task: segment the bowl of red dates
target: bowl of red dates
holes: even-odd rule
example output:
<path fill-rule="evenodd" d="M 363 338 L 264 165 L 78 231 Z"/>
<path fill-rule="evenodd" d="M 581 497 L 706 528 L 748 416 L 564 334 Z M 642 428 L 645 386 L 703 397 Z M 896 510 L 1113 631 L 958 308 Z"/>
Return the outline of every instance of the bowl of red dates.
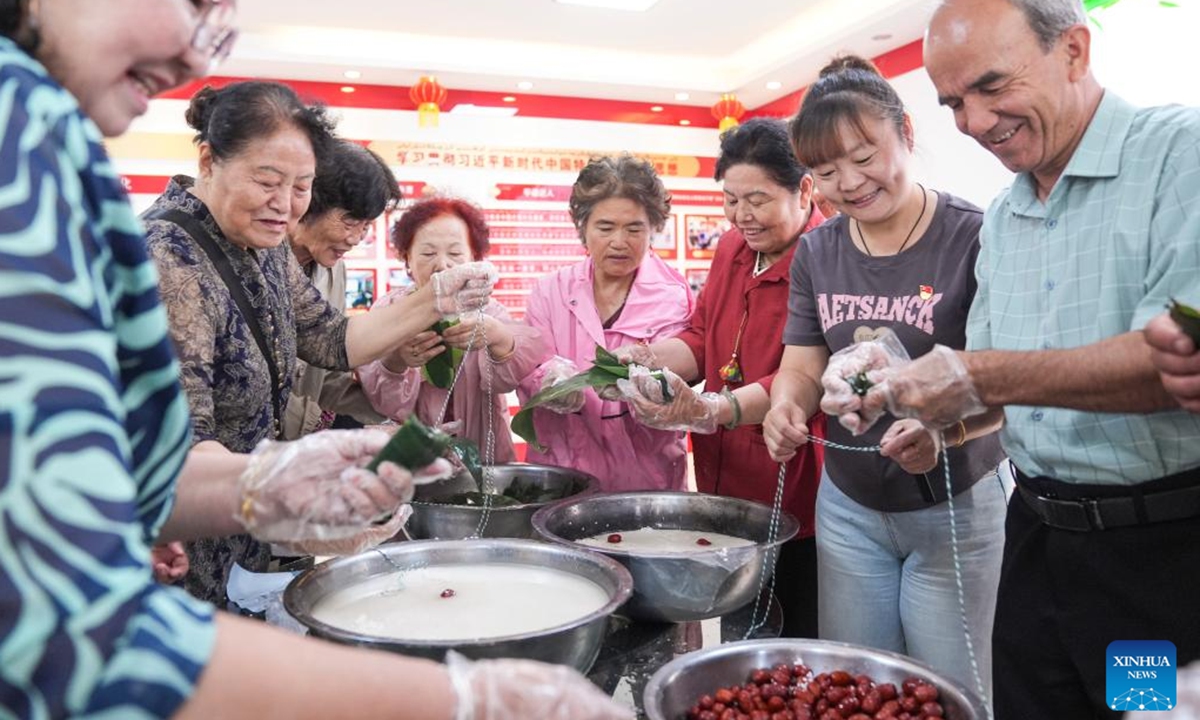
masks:
<path fill-rule="evenodd" d="M 735 642 L 683 655 L 664 666 L 649 679 L 643 698 L 645 713 L 650 720 L 937 720 L 982 720 L 988 716 L 983 702 L 975 692 L 904 655 L 843 643 L 802 639 L 778 639 Z"/>
<path fill-rule="evenodd" d="M 799 533 L 799 521 L 784 511 L 773 519 L 772 507 L 748 500 L 693 492 L 648 491 L 644 492 L 604 493 L 565 499 L 536 511 L 532 519 L 533 527 L 542 540 L 603 553 L 626 567 L 634 579 L 634 594 L 619 614 L 641 621 L 674 622 L 701 620 L 725 615 L 753 601 L 769 578 L 779 546 Z"/>

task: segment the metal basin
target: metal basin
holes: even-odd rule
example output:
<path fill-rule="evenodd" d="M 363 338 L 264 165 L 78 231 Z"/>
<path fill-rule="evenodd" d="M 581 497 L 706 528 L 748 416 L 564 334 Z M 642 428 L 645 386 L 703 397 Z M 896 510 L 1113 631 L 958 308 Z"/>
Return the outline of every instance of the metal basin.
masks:
<path fill-rule="evenodd" d="M 932 682 L 939 690 L 941 703 L 949 720 L 981 720 L 987 717 L 985 706 L 976 694 L 960 684 L 903 655 L 844 643 L 801 639 L 779 639 L 736 642 L 684 655 L 663 666 L 650 678 L 643 695 L 644 710 L 649 720 L 681 720 L 702 695 L 711 694 L 718 688 L 746 682 L 750 671 L 782 663 L 807 665 L 814 673 L 844 670 L 856 675 L 864 672 L 878 683 L 893 682 L 899 687 L 905 678 L 916 676 Z"/>
<path fill-rule="evenodd" d="M 779 545 L 798 534 L 799 523 L 787 512 L 780 513 L 777 537 L 773 545 L 766 544 L 772 508 L 752 501 L 690 492 L 639 492 L 603 494 L 564 500 L 536 512 L 532 524 L 539 535 L 549 541 L 602 553 L 627 566 L 634 580 L 634 594 L 621 613 L 637 620 L 676 622 L 706 619 L 724 615 L 752 601 L 760 590 L 769 547 L 777 554 Z M 753 540 L 753 546 L 681 553 L 658 553 L 586 546 L 574 541 L 609 532 L 626 532 L 645 527 L 690 530 L 719 533 Z"/>
<path fill-rule="evenodd" d="M 596 554 L 527 540 L 500 540 L 416 541 L 390 544 L 360 554 L 328 561 L 301 574 L 286 587 L 283 598 L 284 608 L 313 635 L 342 643 L 441 660 L 451 648 L 471 658 L 523 658 L 567 665 L 586 673 L 597 657 L 605 633 L 608 616 L 629 598 L 633 583 L 627 571 L 617 563 Z M 362 634 L 321 622 L 313 616 L 313 609 L 331 593 L 386 575 L 430 566 L 483 563 L 505 563 L 552 569 L 580 576 L 597 584 L 609 597 L 609 601 L 597 610 L 565 624 L 534 632 L 466 640 L 408 640 Z"/>
<path fill-rule="evenodd" d="M 419 486 L 412 505 L 413 511 L 405 529 L 409 537 L 420 539 L 460 539 L 476 537 L 536 538 L 531 522 L 533 513 L 554 501 L 491 508 L 481 534 L 479 530 L 484 511 L 483 507 L 427 502 L 431 497 L 424 494 L 424 488 Z M 516 463 L 484 467 L 484 477 L 494 493 L 501 493 L 518 478 L 548 490 L 561 491 L 560 499 L 595 492 L 599 489 L 599 481 L 589 474 L 566 468 L 544 465 Z"/>

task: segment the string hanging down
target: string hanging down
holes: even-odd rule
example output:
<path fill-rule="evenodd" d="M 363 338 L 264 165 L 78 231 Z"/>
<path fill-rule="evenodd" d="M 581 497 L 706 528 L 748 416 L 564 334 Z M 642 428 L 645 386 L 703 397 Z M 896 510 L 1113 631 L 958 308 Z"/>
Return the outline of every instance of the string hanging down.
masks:
<path fill-rule="evenodd" d="M 964 582 L 958 542 L 957 520 L 955 510 L 949 457 L 944 435 L 941 442 L 940 460 L 944 469 L 950 525 L 951 550 L 960 612 L 960 619 L 974 682 L 978 693 L 983 700 L 989 720 L 993 717 L 991 705 L 979 668 L 974 642 L 967 618 Z M 751 616 L 751 623 L 743 639 L 751 639 L 766 621 L 770 600 L 773 595 L 775 584 L 775 567 L 778 555 L 776 544 L 786 472 L 786 463 L 780 463 L 767 538 L 768 552 Z M 855 452 L 880 452 L 881 445 L 859 446 L 850 446 L 810 436 L 808 441 L 836 450 Z M 759 608 L 768 573 L 770 580 L 767 603 L 761 618 L 759 618 Z"/>

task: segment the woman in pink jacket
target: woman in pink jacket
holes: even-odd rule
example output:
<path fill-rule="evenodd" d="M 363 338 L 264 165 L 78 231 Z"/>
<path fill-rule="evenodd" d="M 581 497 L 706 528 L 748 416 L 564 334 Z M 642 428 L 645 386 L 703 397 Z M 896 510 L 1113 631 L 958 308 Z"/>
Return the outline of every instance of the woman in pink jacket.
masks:
<path fill-rule="evenodd" d="M 625 156 L 592 160 L 579 175 L 570 198 L 570 212 L 589 257 L 540 280 L 529 296 L 525 319 L 545 339 L 547 360 L 521 382 L 518 392 L 522 400 L 592 365 L 596 344 L 612 349 L 631 343 L 648 343 L 674 336 L 686 327 L 694 307 L 691 290 L 681 275 L 648 250 L 652 233 L 662 230 L 670 210 L 670 196 L 648 162 Z M 604 399 L 589 389 L 534 410 L 534 422 L 542 452 L 530 446 L 528 461 L 573 468 L 596 475 L 605 491 L 685 488 L 687 457 L 684 433 L 651 429 L 635 421 L 624 401 Z"/>
<path fill-rule="evenodd" d="M 492 299 L 484 309 L 483 325 L 458 370 L 460 375 L 453 389 L 453 397 L 444 417 L 438 416 L 446 402 L 447 390 L 428 382 L 420 369 L 434 357 L 453 348 L 466 349 L 481 320 L 477 312 L 460 316 L 459 323 L 440 334 L 427 329 L 389 355 L 357 370 L 367 399 L 380 412 L 400 422 L 414 412 L 423 423 L 462 421 L 461 436 L 476 442 L 484 451 L 489 419 L 495 440 L 493 461 L 499 464 L 514 461 L 515 454 L 508 422 L 506 394 L 545 357 L 538 330 L 512 321 L 504 306 Z M 391 238 L 398 255 L 404 260 L 415 285 L 394 290 L 375 303 L 384 306 L 426 285 L 434 273 L 459 264 L 483 259 L 489 248 L 489 229 L 479 208 L 461 199 L 439 197 L 420 201 L 408 209 L 394 225 Z M 486 337 L 486 351 L 481 348 Z"/>

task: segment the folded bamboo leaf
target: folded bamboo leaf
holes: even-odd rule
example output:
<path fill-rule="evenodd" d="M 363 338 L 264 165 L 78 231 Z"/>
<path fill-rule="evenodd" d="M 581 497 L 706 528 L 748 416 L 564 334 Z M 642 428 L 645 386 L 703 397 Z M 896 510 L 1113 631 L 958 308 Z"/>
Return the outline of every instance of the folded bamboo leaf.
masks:
<path fill-rule="evenodd" d="M 430 359 L 422 368 L 422 374 L 424 379 L 431 384 L 441 389 L 447 389 L 452 386 L 455 374 L 461 365 L 465 354 L 462 349 L 447 347 L 443 352 Z M 459 320 L 440 320 L 429 329 L 440 335 L 447 329 L 458 324 Z"/>
<path fill-rule="evenodd" d="M 597 344 L 593 367 L 549 388 L 541 390 L 527 401 L 513 419 L 511 426 L 512 431 L 538 451 L 546 450 L 538 441 L 533 419 L 533 410 L 540 405 L 566 396 L 574 392 L 591 388 L 598 389 L 616 384 L 617 380 L 628 379 L 628 366 L 622 363 L 610 352 Z M 664 396 L 669 402 L 672 396 L 665 375 L 660 372 L 656 373 L 661 384 Z"/>
<path fill-rule="evenodd" d="M 1177 301 L 1172 298 L 1169 306 L 1170 316 L 1193 341 L 1196 345 L 1200 346 L 1200 312 L 1194 308 Z"/>

